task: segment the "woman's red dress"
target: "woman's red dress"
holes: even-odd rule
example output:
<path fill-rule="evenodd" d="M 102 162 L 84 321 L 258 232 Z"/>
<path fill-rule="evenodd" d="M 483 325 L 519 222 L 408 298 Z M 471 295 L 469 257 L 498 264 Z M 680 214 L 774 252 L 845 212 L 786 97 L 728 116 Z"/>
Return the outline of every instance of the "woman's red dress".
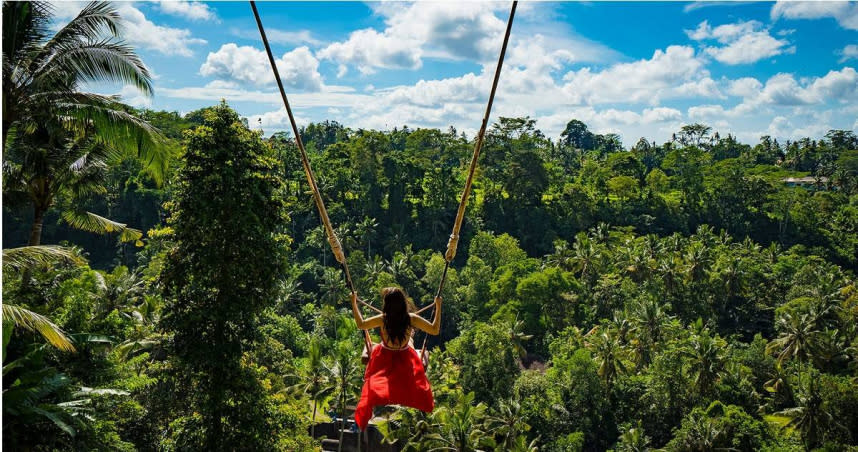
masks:
<path fill-rule="evenodd" d="M 373 415 L 373 407 L 385 405 L 400 405 L 412 407 L 430 413 L 434 407 L 433 394 L 422 362 L 416 350 L 411 346 L 401 349 L 393 349 L 377 343 L 373 349 L 365 373 L 365 379 L 360 400 L 355 411 L 355 422 L 360 429 L 364 430 Z"/>

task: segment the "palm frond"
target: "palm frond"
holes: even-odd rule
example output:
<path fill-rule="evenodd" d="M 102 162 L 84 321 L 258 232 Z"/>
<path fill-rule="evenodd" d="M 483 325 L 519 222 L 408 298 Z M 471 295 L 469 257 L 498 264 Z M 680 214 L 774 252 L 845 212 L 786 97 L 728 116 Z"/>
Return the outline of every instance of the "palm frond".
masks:
<path fill-rule="evenodd" d="M 114 221 L 87 211 L 82 211 L 67 210 L 62 213 L 62 219 L 74 228 L 98 234 L 120 233 L 119 239 L 124 242 L 138 241 L 142 236 L 142 232 L 136 229 L 130 228 L 125 224 Z"/>
<path fill-rule="evenodd" d="M 72 394 L 77 397 L 92 395 L 113 395 L 126 396 L 130 394 L 126 391 L 116 389 L 106 388 L 98 388 L 82 387 L 78 390 Z"/>
<path fill-rule="evenodd" d="M 114 348 L 114 350 L 123 362 L 124 361 L 142 352 L 150 350 L 161 341 L 148 339 L 142 339 L 140 340 L 131 340 L 123 342 Z"/>
<path fill-rule="evenodd" d="M 85 260 L 69 248 L 53 245 L 40 245 L 6 249 L 2 253 L 4 269 L 18 271 L 28 268 L 51 265 L 61 262 L 70 263 L 76 265 L 81 265 L 85 264 Z"/>
<path fill-rule="evenodd" d="M 122 156 L 139 158 L 158 184 L 163 181 L 170 152 L 165 145 L 165 138 L 157 129 L 141 119 L 123 110 L 124 106 L 111 97 L 88 93 L 56 93 L 65 97 L 57 104 L 57 108 L 64 118 L 66 126 L 70 129 L 82 133 L 92 127 L 98 131 L 97 138 L 113 147 Z"/>
<path fill-rule="evenodd" d="M 2 7 L 3 32 L 2 47 L 4 63 L 4 83 L 6 79 L 6 62 L 21 61 L 20 55 L 26 52 L 34 44 L 43 42 L 50 34 L 50 22 L 52 17 L 51 4 L 44 2 L 21 2 L 5 1 Z"/>
<path fill-rule="evenodd" d="M 119 14 L 111 4 L 107 2 L 91 2 L 81 10 L 79 14 L 55 34 L 55 35 L 45 46 L 46 49 L 50 49 L 65 42 L 75 40 L 93 40 L 107 33 L 113 36 L 117 36 L 119 31 L 121 18 Z"/>
<path fill-rule="evenodd" d="M 70 436 L 74 437 L 76 434 L 76 429 L 72 426 L 64 419 L 62 414 L 47 410 L 37 407 L 33 407 L 32 410 L 34 413 L 42 415 L 50 420 L 58 427 Z"/>
<path fill-rule="evenodd" d="M 47 318 L 41 315 L 15 305 L 4 303 L 2 306 L 2 315 L 4 323 L 12 322 L 15 325 L 40 334 L 52 345 L 60 350 L 74 352 L 75 349 L 69 337 L 56 325 Z"/>
<path fill-rule="evenodd" d="M 58 45 L 57 52 L 44 62 L 44 69 L 37 75 L 47 80 L 57 77 L 67 77 L 72 73 L 76 83 L 87 82 L 112 82 L 133 85 L 147 96 L 151 96 L 153 92 L 150 71 L 132 48 L 124 43 L 110 40 L 100 40 L 87 42 L 77 41 L 66 42 Z"/>

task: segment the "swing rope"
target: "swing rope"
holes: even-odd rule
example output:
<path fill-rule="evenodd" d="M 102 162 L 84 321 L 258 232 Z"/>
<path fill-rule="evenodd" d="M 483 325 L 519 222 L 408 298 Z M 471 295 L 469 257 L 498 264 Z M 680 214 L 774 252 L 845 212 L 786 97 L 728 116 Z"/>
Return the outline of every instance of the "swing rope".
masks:
<path fill-rule="evenodd" d="M 313 198 L 325 230 L 327 238 L 335 258 L 341 265 L 349 288 L 352 293 L 357 293 L 351 276 L 342 245 L 333 228 L 326 209 L 289 103 L 260 17 L 255 2 L 251 0 L 250 2 L 270 64 L 274 73 L 275 79 L 291 125 L 300 154 L 305 175 L 311 188 Z M 459 239 L 459 235 L 467 205 L 478 160 L 483 143 L 511 31 L 513 21 L 518 1 L 513 1 L 487 105 L 480 129 L 476 139 L 467 179 L 461 195 L 457 213 L 444 257 L 445 265 L 435 298 L 440 298 L 446 282 L 449 267 L 456 254 Z M 372 342 L 368 330 L 364 330 L 364 340 L 367 352 L 371 353 Z M 362 300 L 358 299 L 361 304 L 379 313 L 383 311 Z M 421 360 L 425 358 L 427 335 L 424 339 L 421 354 Z M 435 302 L 417 311 L 417 314 L 434 308 Z"/>
<path fill-rule="evenodd" d="M 492 108 L 509 39 L 518 1 L 516 0 L 512 5 L 491 89 L 484 116 L 476 139 L 467 177 L 461 196 L 456 216 L 445 254 L 445 264 L 436 294 L 436 298 L 441 297 L 442 292 L 445 285 L 449 268 L 456 254 L 460 235 L 459 235 L 471 190 L 477 163 L 479 158 Z M 428 333 L 424 338 L 421 350 L 421 361 L 425 356 Z M 435 304 L 433 303 L 418 311 L 418 313 L 428 310 L 433 314 Z"/>
<path fill-rule="evenodd" d="M 251 6 L 278 88 L 288 116 L 300 155 L 304 172 L 311 189 L 313 198 L 325 230 L 327 239 L 335 258 L 340 264 L 345 275 L 346 281 L 351 292 L 356 294 L 356 289 L 354 285 L 342 245 L 333 228 L 313 172 L 298 128 L 277 67 L 257 8 L 254 1 L 250 1 Z M 364 340 L 367 351 L 371 351 L 371 339 L 368 331 L 364 330 Z M 361 303 L 380 313 L 378 309 L 361 300 Z"/>

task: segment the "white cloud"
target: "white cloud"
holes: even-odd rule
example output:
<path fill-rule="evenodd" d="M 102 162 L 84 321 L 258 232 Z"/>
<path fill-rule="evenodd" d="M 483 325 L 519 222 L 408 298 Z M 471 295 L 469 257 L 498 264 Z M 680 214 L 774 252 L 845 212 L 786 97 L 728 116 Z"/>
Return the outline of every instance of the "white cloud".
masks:
<path fill-rule="evenodd" d="M 476 75 L 471 72 L 460 77 L 429 81 L 421 80 L 414 85 L 408 86 L 401 86 L 385 90 L 379 90 L 375 92 L 384 94 L 384 100 L 392 104 L 398 104 L 405 103 L 413 105 L 438 107 L 451 102 L 472 102 L 488 95 L 486 87 L 487 77 L 483 75 Z"/>
<path fill-rule="evenodd" d="M 253 115 L 247 117 L 249 127 L 254 130 L 261 129 L 267 132 L 274 132 L 284 130 L 291 130 L 291 125 L 284 107 L 274 111 Z M 295 115 L 296 124 L 303 125 L 309 124 L 310 120 L 299 115 Z"/>
<path fill-rule="evenodd" d="M 643 123 L 651 123 L 662 122 L 681 119 L 682 115 L 680 111 L 673 108 L 661 107 L 649 108 L 644 110 L 642 116 Z"/>
<path fill-rule="evenodd" d="M 351 33 L 348 40 L 344 42 L 334 43 L 317 52 L 320 58 L 333 60 L 340 63 L 343 68 L 346 63 L 356 66 L 361 73 L 368 74 L 374 73 L 375 68 L 398 69 L 416 69 L 422 66 L 420 42 L 413 39 L 402 39 L 384 33 L 380 33 L 373 29 L 363 29 Z M 341 77 L 345 72 L 340 70 Z"/>
<path fill-rule="evenodd" d="M 696 55 L 693 48 L 685 46 L 671 46 L 664 50 L 656 50 L 650 59 L 618 64 L 597 73 L 588 67 L 567 73 L 564 77 L 566 83 L 563 89 L 573 103 L 584 103 L 591 104 L 617 102 L 642 103 L 658 104 L 661 100 L 669 98 L 686 97 L 690 95 L 704 95 L 708 97 L 720 97 L 717 87 L 709 80 L 709 72 L 705 69 L 703 60 Z"/>
<path fill-rule="evenodd" d="M 686 5 L 683 9 L 683 12 L 688 13 L 692 11 L 708 7 L 717 6 L 735 6 L 735 1 L 696 1 Z"/>
<path fill-rule="evenodd" d="M 305 43 L 312 45 L 317 45 L 321 44 L 321 41 L 313 37 L 312 33 L 308 30 L 287 31 L 276 29 L 266 29 L 266 36 L 271 43 L 289 45 Z M 252 38 L 259 38 L 258 33 L 253 33 Z"/>
<path fill-rule="evenodd" d="M 157 25 L 147 19 L 143 13 L 129 3 L 117 3 L 117 9 L 124 21 L 124 36 L 129 42 L 166 55 L 193 56 L 191 46 L 204 44 L 208 42 L 198 38 L 193 38 L 191 32 L 186 29 L 180 29 Z"/>
<path fill-rule="evenodd" d="M 183 17 L 193 21 L 216 21 L 217 17 L 213 10 L 205 3 L 193 1 L 162 0 L 159 4 L 160 10 L 167 14 Z"/>
<path fill-rule="evenodd" d="M 50 1 L 52 11 L 55 18 L 61 21 L 66 22 L 77 16 L 88 3 L 84 1 Z"/>
<path fill-rule="evenodd" d="M 841 56 L 839 63 L 843 63 L 851 59 L 858 59 L 858 45 L 851 44 L 844 47 L 839 53 Z"/>
<path fill-rule="evenodd" d="M 135 7 L 132 3 L 120 2 L 113 4 L 123 20 L 122 31 L 122 38 L 134 45 L 158 52 L 166 55 L 193 56 L 192 46 L 207 44 L 205 40 L 193 37 L 190 30 L 157 25 L 146 18 L 145 14 Z M 77 16 L 87 3 L 71 1 L 57 1 L 51 3 L 55 19 L 62 22 L 57 24 L 59 28 L 73 18 Z"/>
<path fill-rule="evenodd" d="M 494 15 L 494 10 L 499 9 L 504 12 L 508 6 L 479 3 L 462 3 L 454 4 L 432 3 L 419 3 L 400 9 L 388 18 L 388 32 L 391 36 L 411 38 L 426 44 L 430 52 L 456 59 L 463 59 L 487 62 L 495 59 L 505 28 L 505 22 Z"/>
<path fill-rule="evenodd" d="M 852 30 L 858 30 L 858 6 L 855 2 L 835 1 L 779 1 L 771 8 L 770 15 L 773 21 L 780 18 L 791 19 L 811 19 L 832 18 L 836 20 L 841 27 Z"/>
<path fill-rule="evenodd" d="M 313 46 L 318 46 L 323 42 L 316 38 L 310 30 L 282 30 L 275 28 L 266 28 L 266 35 L 270 43 L 274 44 L 291 45 L 307 44 Z M 255 28 L 251 29 L 241 29 L 233 27 L 228 31 L 231 35 L 245 39 L 257 40 L 260 39 L 259 31 Z"/>
<path fill-rule="evenodd" d="M 152 98 L 144 95 L 133 85 L 125 85 L 117 95 L 119 95 L 125 104 L 140 108 L 144 107 L 147 108 L 152 106 Z"/>
<path fill-rule="evenodd" d="M 720 105 L 699 105 L 688 108 L 688 117 L 695 121 L 701 121 L 711 124 L 726 124 L 720 128 L 727 132 L 736 133 L 741 140 L 752 141 L 765 134 L 782 139 L 794 139 L 802 137 L 819 137 L 832 128 L 847 128 L 855 114 L 849 111 L 858 99 L 858 72 L 848 67 L 838 71 L 832 71 L 820 77 L 796 79 L 793 75 L 783 73 L 772 76 L 763 84 L 752 78 L 743 78 L 729 82 L 728 93 L 744 98 L 739 104 L 731 107 Z M 832 103 L 848 106 L 835 111 L 831 108 Z"/>
<path fill-rule="evenodd" d="M 750 97 L 758 93 L 763 86 L 757 79 L 750 77 L 745 77 L 728 82 L 729 86 L 727 90 L 728 94 L 741 97 Z"/>
<path fill-rule="evenodd" d="M 698 106 L 693 106 L 688 108 L 688 116 L 693 120 L 705 120 L 724 116 L 726 115 L 726 111 L 722 105 L 700 105 Z"/>
<path fill-rule="evenodd" d="M 805 105 L 814 103 L 817 99 L 814 98 L 809 91 L 801 87 L 791 74 L 780 73 L 770 78 L 757 96 L 751 99 L 756 103 L 785 106 Z"/>
<path fill-rule="evenodd" d="M 215 81 L 203 87 L 188 87 L 172 88 L 157 86 L 156 91 L 159 97 L 204 101 L 209 103 L 213 99 L 224 99 L 230 102 L 248 102 L 278 106 L 283 104 L 279 94 L 276 90 L 249 90 L 240 88 L 234 83 Z M 375 97 L 356 93 L 352 88 L 338 86 L 324 85 L 322 91 L 309 93 L 288 93 L 289 99 L 295 109 L 322 107 L 335 107 L 358 108 L 372 103 Z"/>
<path fill-rule="evenodd" d="M 266 53 L 253 47 L 247 46 L 240 47 L 233 43 L 223 44 L 217 52 L 210 52 L 200 68 L 200 75 L 217 78 L 219 80 L 241 84 L 246 83 L 256 87 L 268 86 L 274 83 L 274 79 Z M 285 86 L 304 91 L 320 91 L 323 85 L 322 79 L 318 70 L 319 62 L 305 45 L 284 54 L 277 62 L 278 71 Z"/>
<path fill-rule="evenodd" d="M 854 101 L 858 92 L 858 73 L 852 67 L 846 67 L 839 71 L 831 71 L 823 77 L 814 79 L 806 89 L 810 94 L 814 98 L 819 102 L 834 101 L 845 102 Z"/>
<path fill-rule="evenodd" d="M 500 3 L 478 3 L 474 2 L 450 3 L 420 3 L 408 4 L 392 2 L 371 5 L 377 15 L 384 17 L 385 27 L 381 30 L 367 28 L 352 32 L 346 41 L 332 43 L 318 52 L 319 58 L 331 60 L 338 64 L 355 67 L 363 74 L 373 73 L 377 68 L 394 69 L 418 69 L 422 66 L 424 57 L 448 60 L 468 60 L 484 65 L 492 64 L 496 59 L 502 41 L 508 5 Z M 523 59 L 514 55 L 513 49 L 538 46 L 542 57 L 550 59 L 552 65 L 559 61 L 599 61 L 616 56 L 616 52 L 601 45 L 571 34 L 568 25 L 544 14 L 546 8 L 526 8 L 520 19 L 510 45 L 510 60 Z M 543 40 L 538 44 L 532 43 L 540 34 Z"/>
<path fill-rule="evenodd" d="M 832 70 L 824 76 L 819 77 L 796 80 L 792 74 L 780 73 L 775 75 L 768 79 L 762 89 L 752 81 L 741 80 L 734 83 L 746 84 L 748 89 L 730 87 L 735 93 L 742 92 L 744 99 L 744 103 L 751 107 L 766 106 L 796 106 L 820 104 L 825 104 L 835 102 L 845 103 L 856 100 L 858 96 L 858 73 L 852 67 L 846 67 L 839 71 Z"/>
<path fill-rule="evenodd" d="M 778 39 L 772 36 L 767 29 L 763 29 L 763 24 L 757 21 L 738 22 L 734 24 L 727 24 L 712 28 L 707 21 L 702 21 L 695 30 L 686 30 L 686 34 L 692 39 L 697 41 L 708 40 L 715 40 L 724 46 L 707 46 L 704 51 L 718 61 L 730 65 L 747 64 L 784 53 L 793 53 L 796 49 L 790 46 L 788 40 Z"/>

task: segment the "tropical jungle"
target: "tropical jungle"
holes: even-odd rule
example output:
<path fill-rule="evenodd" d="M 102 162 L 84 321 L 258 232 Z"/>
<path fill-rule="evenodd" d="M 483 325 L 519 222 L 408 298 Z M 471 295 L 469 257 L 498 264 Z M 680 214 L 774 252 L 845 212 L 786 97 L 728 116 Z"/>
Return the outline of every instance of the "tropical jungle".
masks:
<path fill-rule="evenodd" d="M 400 406 L 378 410 L 373 423 L 385 446 L 410 451 L 722 451 L 858 451 L 858 137 L 846 129 L 784 143 L 765 135 L 747 144 L 699 122 L 680 127 L 669 141 L 621 142 L 619 135 L 595 133 L 572 116 L 560 136 L 546 136 L 531 117 L 495 117 L 488 126 L 456 257 L 446 276 L 441 334 L 426 341 L 435 408 L 430 414 Z M 323 437 L 316 430 L 330 423 L 342 443 L 363 382 L 362 337 L 352 317 L 346 280 L 330 250 L 292 134 L 255 132 L 224 100 L 188 113 L 131 108 L 113 97 L 83 91 L 85 81 L 119 81 L 151 92 L 153 77 L 133 48 L 121 40 L 120 16 L 110 4 L 94 2 L 60 30 L 50 28 L 51 8 L 36 2 L 3 3 L 3 358 L 2 435 L 7 450 L 321 450 Z M 431 303 L 445 265 L 444 254 L 476 137 L 453 129 L 399 128 L 375 131 L 324 120 L 300 126 L 300 134 L 359 295 L 377 300 L 382 287 L 401 286 L 418 306 Z"/>

